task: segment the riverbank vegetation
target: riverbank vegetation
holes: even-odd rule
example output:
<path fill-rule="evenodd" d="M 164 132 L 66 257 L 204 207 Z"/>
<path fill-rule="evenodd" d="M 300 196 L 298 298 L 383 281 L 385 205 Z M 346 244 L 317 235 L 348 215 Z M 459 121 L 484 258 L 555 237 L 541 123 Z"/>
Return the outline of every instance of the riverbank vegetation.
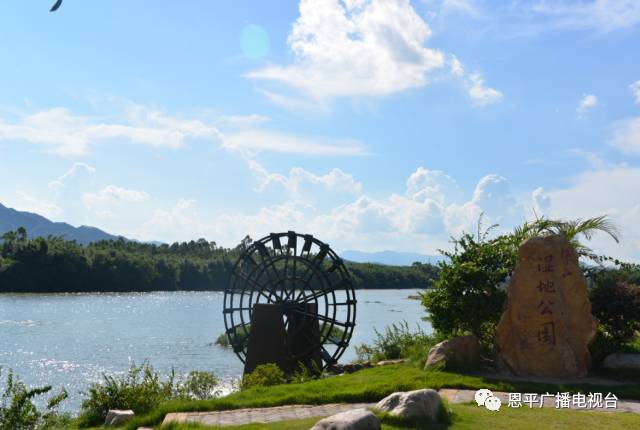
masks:
<path fill-rule="evenodd" d="M 219 385 L 217 378 L 211 372 L 197 371 L 190 372 L 185 378 L 178 378 L 173 371 L 165 377 L 156 372 L 148 362 L 144 362 L 141 366 L 132 365 L 127 374 L 120 377 L 104 375 L 101 382 L 91 384 L 82 403 L 81 410 L 78 418 L 74 421 L 74 425 L 81 428 L 99 425 L 104 423 L 107 412 L 112 409 L 132 410 L 137 414 L 147 413 L 164 403 L 171 400 L 205 400 L 217 397 L 221 393 L 215 388 Z"/>
<path fill-rule="evenodd" d="M 121 292 L 144 291 L 220 291 L 224 289 L 233 266 L 243 248 L 252 242 L 248 236 L 236 248 L 224 248 L 203 239 L 173 244 L 152 244 L 121 240 L 96 242 L 85 246 L 59 237 L 37 238 L 30 239 L 24 229 L 3 234 L 0 245 L 0 292 Z M 437 266 L 419 263 L 404 267 L 346 262 L 356 289 L 390 289 L 403 288 L 419 290 L 431 286 L 439 274 Z"/>
<path fill-rule="evenodd" d="M 58 413 L 58 407 L 67 397 L 67 392 L 63 389 L 57 394 L 49 397 L 44 410 L 36 408 L 33 400 L 38 397 L 47 395 L 53 390 L 51 386 L 28 388 L 10 369 L 3 374 L 4 369 L 0 368 L 0 429 L 25 430 L 46 430 L 67 427 L 71 422 L 70 416 Z"/>
<path fill-rule="evenodd" d="M 496 391 L 513 392 L 553 393 L 560 392 L 612 392 L 622 399 L 640 399 L 640 385 L 559 384 L 504 380 L 483 376 L 458 374 L 435 370 L 426 370 L 406 363 L 397 365 L 376 366 L 350 374 L 302 381 L 277 381 L 275 386 L 270 378 L 265 387 L 258 383 L 224 397 L 217 397 L 211 389 L 209 377 L 204 378 L 204 384 L 196 384 L 204 390 L 209 398 L 187 395 L 180 391 L 181 385 L 170 379 L 170 375 L 158 380 L 158 375 L 151 370 L 149 376 L 145 375 L 144 366 L 132 368 L 137 382 L 133 383 L 131 374 L 93 385 L 83 406 L 83 410 L 78 418 L 49 414 L 48 426 L 31 424 L 20 427 L 1 427 L 24 430 L 74 429 L 100 425 L 104 419 L 105 410 L 112 407 L 131 408 L 136 412 L 136 418 L 124 427 L 128 430 L 134 430 L 143 425 L 152 426 L 159 425 L 167 413 L 182 412 L 214 411 L 299 404 L 312 404 L 375 402 L 394 392 L 426 388 L 438 389 L 445 388 L 471 389 L 486 388 Z M 473 411 L 465 409 L 462 405 L 452 405 L 452 429 L 475 429 L 486 428 L 473 420 L 484 420 L 483 416 L 498 416 L 475 406 Z M 640 417 L 632 414 L 610 414 L 599 413 L 595 422 L 602 423 L 601 427 L 595 427 L 590 424 L 579 428 L 613 428 L 622 415 L 633 416 L 619 421 L 640 424 Z M 529 428 L 552 428 L 551 423 L 565 422 L 565 417 L 572 415 L 571 411 L 549 411 L 547 426 Z M 499 415 L 516 414 L 527 422 L 534 423 L 538 413 L 526 408 L 517 413 L 505 408 Z M 387 429 L 412 429 L 421 427 L 397 425 L 387 420 Z M 504 426 L 515 421 L 496 418 L 496 428 L 514 428 Z M 290 427 L 272 427 L 299 429 L 301 424 L 292 422 Z M 36 409 L 29 398 L 26 410 Z M 153 405 L 143 398 L 148 395 L 154 399 Z M 476 410 L 482 411 L 484 415 L 474 415 Z M 126 398 L 133 402 L 120 402 Z M 592 415 L 587 412 L 575 413 Z M 239 428 L 255 428 L 248 426 Z"/>

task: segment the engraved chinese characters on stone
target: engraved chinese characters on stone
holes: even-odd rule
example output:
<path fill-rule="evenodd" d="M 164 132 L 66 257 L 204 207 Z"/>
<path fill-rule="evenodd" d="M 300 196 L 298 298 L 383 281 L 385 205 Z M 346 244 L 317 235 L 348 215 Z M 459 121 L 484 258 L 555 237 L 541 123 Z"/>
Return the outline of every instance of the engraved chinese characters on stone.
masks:
<path fill-rule="evenodd" d="M 516 374 L 527 375 L 565 377 L 586 375 L 590 364 L 589 346 L 595 336 L 597 322 L 591 313 L 591 305 L 588 299 L 586 282 L 579 267 L 577 254 L 565 236 L 551 235 L 529 239 L 520 246 L 517 265 L 507 289 L 507 303 L 497 329 L 496 340 L 499 362 L 502 366 Z"/>

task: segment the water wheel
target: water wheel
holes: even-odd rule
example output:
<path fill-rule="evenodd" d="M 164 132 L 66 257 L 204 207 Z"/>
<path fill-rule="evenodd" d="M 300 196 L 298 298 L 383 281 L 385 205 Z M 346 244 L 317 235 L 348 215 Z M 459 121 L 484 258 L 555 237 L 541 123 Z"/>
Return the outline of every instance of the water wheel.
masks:
<path fill-rule="evenodd" d="M 281 316 L 287 339 L 295 338 L 297 347 L 288 347 L 287 354 L 292 362 L 303 362 L 313 356 L 317 366 L 322 370 L 336 363 L 349 344 L 355 326 L 356 310 L 356 296 L 350 276 L 342 261 L 328 245 L 310 235 L 303 235 L 292 231 L 281 233 L 274 233 L 254 242 L 243 251 L 232 271 L 227 288 L 224 293 L 224 314 L 226 333 L 229 343 L 245 366 L 254 310 L 264 305 L 275 305 Z M 317 322 L 315 332 L 309 329 L 308 321 Z"/>

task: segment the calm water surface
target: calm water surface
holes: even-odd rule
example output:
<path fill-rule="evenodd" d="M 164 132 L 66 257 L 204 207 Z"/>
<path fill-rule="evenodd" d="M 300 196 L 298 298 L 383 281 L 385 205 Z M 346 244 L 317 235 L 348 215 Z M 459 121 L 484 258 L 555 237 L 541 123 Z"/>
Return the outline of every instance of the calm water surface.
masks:
<path fill-rule="evenodd" d="M 77 411 L 82 398 L 80 391 L 85 390 L 91 382 L 100 381 L 102 373 L 113 375 L 123 374 L 130 366 L 131 362 L 139 363 L 148 358 L 155 369 L 165 374 L 173 367 L 178 373 L 187 373 L 192 370 L 207 370 L 216 373 L 226 388 L 242 373 L 242 364 L 232 351 L 213 344 L 217 336 L 224 332 L 222 309 L 223 294 L 218 292 L 159 292 L 154 293 L 47 295 L 17 294 L 0 294 L 0 367 L 11 368 L 29 385 L 52 385 L 55 390 L 65 386 L 71 396 L 64 404 L 66 410 Z M 356 295 L 358 300 L 356 325 L 350 346 L 340 361 L 349 362 L 356 358 L 354 345 L 370 342 L 375 338 L 374 329 L 382 330 L 385 326 L 404 320 L 414 327 L 418 325 L 429 333 L 432 327 L 420 319 L 426 315 L 419 301 L 407 299 L 415 290 L 359 290 Z"/>

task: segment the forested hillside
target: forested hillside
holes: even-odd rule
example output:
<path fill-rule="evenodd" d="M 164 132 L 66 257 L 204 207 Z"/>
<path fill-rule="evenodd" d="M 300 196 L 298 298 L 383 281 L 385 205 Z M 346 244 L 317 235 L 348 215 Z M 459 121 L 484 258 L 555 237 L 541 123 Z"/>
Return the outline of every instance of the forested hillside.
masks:
<path fill-rule="evenodd" d="M 133 242 L 122 239 L 97 242 L 85 245 L 58 237 L 30 238 L 24 228 L 3 234 L 0 258 L 0 292 L 101 292 L 197 290 L 224 290 L 231 269 L 244 245 L 231 249 L 220 247 L 215 243 L 200 239 L 196 241 L 161 245 Z M 411 266 L 399 267 L 348 262 L 347 266 L 352 274 L 356 288 L 376 289 L 385 288 L 402 288 L 421 289 L 429 287 L 438 274 L 438 267 L 417 263 Z M 248 238 L 243 241 L 245 245 L 250 242 Z"/>
<path fill-rule="evenodd" d="M 41 236 L 46 237 L 50 235 L 62 237 L 68 240 L 74 240 L 82 244 L 87 244 L 91 242 L 102 240 L 118 240 L 118 235 L 117 237 L 95 227 L 85 226 L 75 227 L 69 224 L 62 222 L 54 222 L 42 216 L 35 213 L 16 210 L 5 206 L 0 203 L 0 236 L 6 232 L 14 231 L 21 227 L 27 230 L 30 237 L 34 237 Z"/>

